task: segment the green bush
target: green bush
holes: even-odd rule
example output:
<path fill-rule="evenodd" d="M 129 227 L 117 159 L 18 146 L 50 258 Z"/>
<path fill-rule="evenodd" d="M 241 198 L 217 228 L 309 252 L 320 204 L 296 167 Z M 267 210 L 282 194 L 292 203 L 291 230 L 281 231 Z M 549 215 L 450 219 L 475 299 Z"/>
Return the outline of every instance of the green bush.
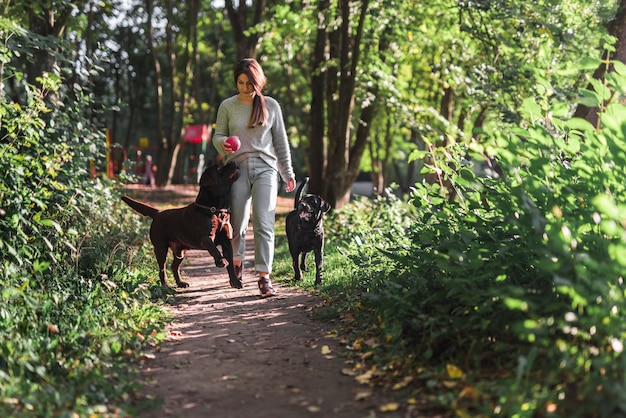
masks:
<path fill-rule="evenodd" d="M 129 270 L 141 271 L 133 241 L 146 234 L 146 227 L 138 224 L 128 210 L 116 210 L 119 197 L 112 183 L 105 179 L 91 178 L 90 162 L 104 159 L 104 134 L 84 116 L 89 103 L 85 97 L 76 101 L 65 96 L 60 77 L 49 73 L 39 80 L 40 88 L 17 82 L 12 85 L 24 89 L 10 97 L 20 97 L 18 103 L 0 90 L 0 416 L 124 416 L 124 407 L 136 385 L 134 362 L 146 346 L 162 338 L 164 311 L 152 301 L 151 290 L 144 275 Z M 0 80 L 8 75 L 22 81 L 21 75 L 10 66 L 12 48 L 1 50 Z M 121 230 L 121 225 L 135 225 L 129 232 Z M 12 36 L 27 36 L 17 30 Z M 0 35 L 8 36 L 0 27 Z"/>
<path fill-rule="evenodd" d="M 468 385 L 482 394 L 479 404 L 470 406 L 475 413 L 517 416 L 553 412 L 559 416 L 609 417 L 626 415 L 626 397 L 623 390 L 626 366 L 623 351 L 625 333 L 623 272 L 626 261 L 624 186 L 626 109 L 617 99 L 604 107 L 600 117 L 602 128 L 595 130 L 585 121 L 568 118 L 568 107 L 548 96 L 539 95 L 525 103 L 520 113 L 526 117 L 519 127 L 492 134 L 505 176 L 497 179 L 478 177 L 463 158 L 480 159 L 484 150 L 456 143 L 431 160 L 445 162 L 435 167 L 442 174 L 442 185 L 449 184 L 456 197 L 450 202 L 440 185 L 417 184 L 411 199 L 412 211 L 399 201 L 385 201 L 383 207 L 355 205 L 345 209 L 333 219 L 342 241 L 338 244 L 357 267 L 354 281 L 362 295 L 363 307 L 351 303 L 347 308 L 367 325 L 361 332 L 377 335 L 375 358 L 382 364 L 404 363 L 414 371 L 417 362 L 422 378 L 451 363 L 465 372 L 464 385 L 454 385 L 453 401 Z M 595 84 L 595 91 L 584 91 L 585 105 L 602 106 L 609 97 L 608 91 L 626 91 L 626 66 L 616 61 L 615 70 L 607 76 L 607 86 Z M 445 408 L 461 408 L 446 395 L 439 400 Z M 376 217 L 385 214 L 384 225 L 376 226 Z"/>

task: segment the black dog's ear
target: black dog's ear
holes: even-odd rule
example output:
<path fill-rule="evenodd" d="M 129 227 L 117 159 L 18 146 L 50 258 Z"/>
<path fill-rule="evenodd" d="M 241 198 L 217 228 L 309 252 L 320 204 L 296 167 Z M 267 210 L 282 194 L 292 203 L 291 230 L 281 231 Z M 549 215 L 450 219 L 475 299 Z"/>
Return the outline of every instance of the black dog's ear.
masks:
<path fill-rule="evenodd" d="M 324 200 L 325 199 L 320 198 L 320 210 L 324 213 L 328 213 L 331 209 L 331 207 L 329 203 Z"/>

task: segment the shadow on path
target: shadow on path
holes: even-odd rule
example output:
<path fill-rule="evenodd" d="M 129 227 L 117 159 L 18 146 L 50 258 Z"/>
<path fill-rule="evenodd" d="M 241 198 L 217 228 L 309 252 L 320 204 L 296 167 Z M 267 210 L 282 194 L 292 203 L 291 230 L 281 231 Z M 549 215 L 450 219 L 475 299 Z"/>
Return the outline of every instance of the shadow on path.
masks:
<path fill-rule="evenodd" d="M 140 372 L 146 384 L 138 393 L 139 417 L 230 418 L 292 418 L 309 417 L 363 418 L 382 417 L 398 418 L 411 416 L 407 410 L 381 414 L 377 408 L 388 401 L 365 385 L 358 385 L 353 377 L 342 374 L 342 369 L 351 367 L 346 361 L 347 349 L 333 336 L 331 325 L 311 319 L 311 312 L 320 301 L 316 296 L 274 283 L 278 296 L 265 299 L 259 298 L 255 273 L 248 268 L 244 269 L 244 289 L 229 288 L 227 270 L 214 267 L 212 258 L 202 251 L 189 251 L 182 268 L 184 279 L 190 283 L 190 288 L 179 289 L 172 305 L 173 321 L 167 328 L 168 336 L 153 357 L 143 361 Z M 252 230 L 248 234 L 246 266 L 253 264 Z"/>

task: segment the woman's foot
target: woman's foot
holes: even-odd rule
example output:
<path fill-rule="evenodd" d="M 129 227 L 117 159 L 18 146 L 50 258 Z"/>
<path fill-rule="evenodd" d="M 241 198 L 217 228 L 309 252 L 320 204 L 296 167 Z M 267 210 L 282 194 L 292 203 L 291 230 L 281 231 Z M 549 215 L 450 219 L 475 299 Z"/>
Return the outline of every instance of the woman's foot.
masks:
<path fill-rule="evenodd" d="M 260 294 L 262 298 L 268 297 L 275 296 L 276 292 L 273 288 L 269 276 L 262 276 L 258 281 L 259 291 L 260 289 Z"/>

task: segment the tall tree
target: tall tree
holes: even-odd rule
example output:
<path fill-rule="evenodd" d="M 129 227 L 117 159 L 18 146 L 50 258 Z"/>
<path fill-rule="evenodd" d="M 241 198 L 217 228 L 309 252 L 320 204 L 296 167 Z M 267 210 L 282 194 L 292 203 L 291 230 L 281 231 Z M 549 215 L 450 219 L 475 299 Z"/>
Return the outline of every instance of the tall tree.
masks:
<path fill-rule="evenodd" d="M 37 2 L 18 2 L 18 7 L 22 4 L 28 17 L 28 28 L 34 34 L 38 35 L 44 40 L 52 41 L 48 44 L 48 48 L 38 48 L 34 53 L 33 61 L 29 61 L 27 72 L 30 79 L 34 83 L 36 78 L 40 76 L 45 72 L 52 72 L 56 63 L 56 57 L 54 52 L 58 49 L 55 44 L 65 31 L 68 21 L 71 17 L 75 7 L 81 7 L 88 2 L 82 0 L 76 0 L 72 1 L 62 1 L 54 5 L 45 1 L 44 5 Z"/>
<path fill-rule="evenodd" d="M 263 19 L 266 6 L 266 0 L 253 0 L 249 5 L 247 1 L 238 1 L 237 7 L 232 0 L 226 0 L 225 5 L 230 21 L 236 46 L 237 46 L 238 60 L 248 57 L 256 57 L 259 36 L 258 32 L 249 32 L 248 29 L 260 23 Z"/>
<path fill-rule="evenodd" d="M 358 174 L 360 158 L 366 145 L 364 138 L 360 136 L 353 144 L 351 124 L 353 114 L 355 85 L 369 0 L 361 0 L 355 8 L 349 0 L 339 0 L 335 9 L 328 0 L 323 0 L 318 3 L 319 16 L 324 18 L 318 24 L 315 48 L 311 61 L 313 76 L 311 82 L 312 99 L 311 104 L 311 131 L 309 140 L 311 145 L 311 191 L 323 195 L 335 207 L 342 207 L 349 199 L 350 187 Z M 327 137 L 327 143 L 322 139 Z"/>
<path fill-rule="evenodd" d="M 157 46 L 154 34 L 155 29 L 153 25 L 154 5 L 153 0 L 145 0 L 146 16 L 146 27 L 147 43 L 152 59 L 155 78 L 153 82 L 155 86 L 155 110 L 156 126 L 157 142 L 159 146 L 159 156 L 157 157 L 158 165 L 163 168 L 166 167 L 165 162 L 169 160 L 167 156 L 167 152 L 171 147 L 171 138 L 166 137 L 164 126 L 164 103 L 163 78 L 160 60 L 157 49 Z M 162 177 L 159 177 L 158 184 L 162 183 Z"/>
<path fill-rule="evenodd" d="M 179 153 L 183 144 L 185 129 L 185 118 L 191 96 L 188 92 L 188 78 L 192 78 L 195 73 L 194 69 L 197 63 L 196 60 L 198 47 L 197 38 L 197 29 L 199 6 L 199 0 L 192 0 L 188 2 L 187 17 L 187 30 L 182 57 L 182 61 L 184 68 L 180 76 L 180 83 L 177 102 L 181 104 L 174 121 L 174 115 L 172 115 L 172 122 L 171 136 L 178 138 L 170 159 L 170 167 L 166 184 L 171 184 L 177 166 Z M 176 65 L 172 59 L 173 73 L 172 81 L 178 79 L 175 69 Z M 172 87 L 171 97 L 177 97 Z M 174 130 L 178 127 L 178 133 Z"/>

